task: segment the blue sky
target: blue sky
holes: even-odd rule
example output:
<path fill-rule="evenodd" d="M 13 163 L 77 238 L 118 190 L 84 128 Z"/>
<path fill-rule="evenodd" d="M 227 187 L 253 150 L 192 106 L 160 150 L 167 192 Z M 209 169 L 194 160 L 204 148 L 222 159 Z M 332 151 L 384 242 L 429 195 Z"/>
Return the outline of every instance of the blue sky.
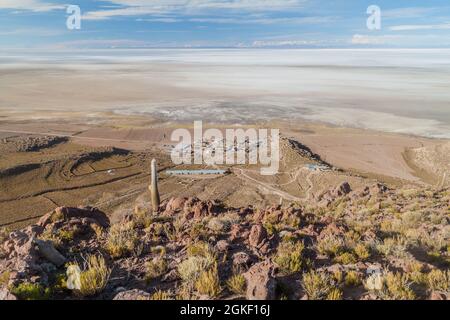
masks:
<path fill-rule="evenodd" d="M 450 47 L 450 2 L 446 0 L 370 0 L 204 0 L 75 0 L 71 2 L 56 0 L 0 0 L 0 48 L 52 48 L 59 49 L 129 47 L 316 47 L 324 48 L 345 47 Z M 66 25 L 67 14 L 66 9 L 68 4 L 79 5 L 83 14 L 81 30 L 67 30 Z M 369 30 L 366 26 L 367 15 L 366 10 L 369 5 L 377 5 L 382 9 L 382 30 Z"/>

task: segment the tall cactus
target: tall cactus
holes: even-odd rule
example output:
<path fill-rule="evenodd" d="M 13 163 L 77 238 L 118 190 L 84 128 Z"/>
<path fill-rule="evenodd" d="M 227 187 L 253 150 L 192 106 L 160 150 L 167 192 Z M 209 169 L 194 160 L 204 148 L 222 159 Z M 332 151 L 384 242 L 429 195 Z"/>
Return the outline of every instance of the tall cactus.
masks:
<path fill-rule="evenodd" d="M 151 194 L 151 199 L 152 203 L 153 211 L 156 212 L 159 210 L 160 202 L 160 197 L 158 189 L 158 176 L 156 164 L 156 160 L 154 158 L 151 163 L 151 186 L 149 187 Z"/>

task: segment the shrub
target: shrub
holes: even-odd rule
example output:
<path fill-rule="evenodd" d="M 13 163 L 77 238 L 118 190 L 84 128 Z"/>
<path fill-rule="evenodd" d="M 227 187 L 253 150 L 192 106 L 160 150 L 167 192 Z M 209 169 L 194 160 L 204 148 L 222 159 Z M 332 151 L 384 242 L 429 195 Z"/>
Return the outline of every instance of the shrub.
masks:
<path fill-rule="evenodd" d="M 208 225 L 207 225 L 210 230 L 218 234 L 220 234 L 226 232 L 230 229 L 231 225 L 231 221 L 227 220 L 228 219 L 217 217 L 215 217 L 210 220 L 209 219 Z"/>
<path fill-rule="evenodd" d="M 7 229 L 2 227 L 0 227 L 0 258 L 2 258 L 6 255 L 5 254 L 3 247 L 3 243 L 7 240 L 9 233 Z"/>
<path fill-rule="evenodd" d="M 357 271 L 348 271 L 345 277 L 345 285 L 351 287 L 356 287 L 362 284 L 360 276 Z"/>
<path fill-rule="evenodd" d="M 114 258 L 119 258 L 124 256 L 133 252 L 136 247 L 138 242 L 138 238 L 136 230 L 134 230 L 134 223 L 130 222 L 125 224 L 116 224 L 111 227 L 107 236 L 106 249 L 110 254 Z"/>
<path fill-rule="evenodd" d="M 275 255 L 274 261 L 279 267 L 281 271 L 286 274 L 291 274 L 300 271 L 302 266 L 302 255 L 304 248 L 304 243 L 282 242 L 278 248 L 276 256 Z"/>
<path fill-rule="evenodd" d="M 204 220 L 203 221 L 197 222 L 192 225 L 189 231 L 190 238 L 193 239 L 207 239 L 209 238 L 211 233 Z"/>
<path fill-rule="evenodd" d="M 4 228 L 5 227 L 0 227 L 0 244 L 4 244 L 2 243 L 5 242 L 8 237 L 9 233 L 8 229 Z"/>
<path fill-rule="evenodd" d="M 0 287 L 4 286 L 6 287 L 8 285 L 10 277 L 10 273 L 9 271 L 5 271 L 1 273 L 0 274 Z"/>
<path fill-rule="evenodd" d="M 334 271 L 332 275 L 334 280 L 339 284 L 343 282 L 344 280 L 344 276 L 342 271 L 341 270 L 338 270 Z"/>
<path fill-rule="evenodd" d="M 10 288 L 11 293 L 15 295 L 18 299 L 23 300 L 46 300 L 50 298 L 51 292 L 49 288 L 44 288 L 41 284 L 35 283 L 24 282 Z"/>
<path fill-rule="evenodd" d="M 428 273 L 427 278 L 427 283 L 428 287 L 432 290 L 445 291 L 445 292 L 449 291 L 450 287 L 450 271 L 443 271 L 435 269 Z"/>
<path fill-rule="evenodd" d="M 217 265 L 216 265 L 206 271 L 203 271 L 199 276 L 195 283 L 195 288 L 197 292 L 203 295 L 206 295 L 210 297 L 214 297 L 218 296 L 221 291 L 220 283 L 218 274 Z"/>
<path fill-rule="evenodd" d="M 333 257 L 336 256 L 342 252 L 345 248 L 345 243 L 343 239 L 334 235 L 329 234 L 331 235 L 327 235 L 318 241 L 317 245 L 317 249 L 319 253 L 325 255 L 329 257 Z"/>
<path fill-rule="evenodd" d="M 218 283 L 216 253 L 214 249 L 205 242 L 197 242 L 187 247 L 187 254 L 188 258 L 180 263 L 178 267 L 178 273 L 183 281 L 185 294 L 182 296 L 190 296 L 190 291 L 195 288 L 195 289 L 203 294 L 207 294 L 211 296 L 215 295 L 216 291 L 220 291 Z"/>
<path fill-rule="evenodd" d="M 146 209 L 138 206 L 136 206 L 134 210 L 133 219 L 137 227 L 144 228 L 144 229 L 149 227 L 153 222 L 154 221 L 152 217 L 147 211 Z"/>
<path fill-rule="evenodd" d="M 341 254 L 334 259 L 335 262 L 346 265 L 351 264 L 355 264 L 357 261 L 356 256 L 349 252 L 345 252 Z"/>
<path fill-rule="evenodd" d="M 422 272 L 422 264 L 418 262 L 411 262 L 409 265 L 410 272 L 408 274 L 409 279 L 413 282 L 419 285 L 426 285 L 427 283 L 427 275 Z"/>
<path fill-rule="evenodd" d="M 367 260 L 370 256 L 370 252 L 368 248 L 363 244 L 357 244 L 353 249 L 355 254 L 362 260 Z"/>
<path fill-rule="evenodd" d="M 147 270 L 146 274 L 145 279 L 148 282 L 163 275 L 167 270 L 167 264 L 166 260 L 162 257 L 159 257 L 154 259 L 147 264 Z"/>
<path fill-rule="evenodd" d="M 187 247 L 187 253 L 188 257 L 198 256 L 203 257 L 210 257 L 215 256 L 216 252 L 215 251 L 209 244 L 205 242 L 200 241 L 192 244 Z"/>
<path fill-rule="evenodd" d="M 170 295 L 170 293 L 166 291 L 159 290 L 157 291 L 151 295 L 150 300 L 171 300 Z"/>
<path fill-rule="evenodd" d="M 178 267 L 178 272 L 182 280 L 188 285 L 194 284 L 202 272 L 209 269 L 215 262 L 207 258 L 200 256 L 192 256 L 180 263 Z"/>
<path fill-rule="evenodd" d="M 109 280 L 111 270 L 107 267 L 105 259 L 102 256 L 90 255 L 85 258 L 83 270 L 80 274 L 80 288 L 75 290 L 76 293 L 84 297 L 96 295 L 104 290 Z"/>
<path fill-rule="evenodd" d="M 322 272 L 317 272 L 313 270 L 303 275 L 303 279 L 302 284 L 304 290 L 307 295 L 309 300 L 321 300 L 326 298 L 333 288 L 333 284 L 330 275 Z"/>
<path fill-rule="evenodd" d="M 331 289 L 326 298 L 326 300 L 342 300 L 342 298 L 343 294 L 341 290 L 337 288 L 332 288 L 334 289 Z"/>
<path fill-rule="evenodd" d="M 407 275 L 398 273 L 388 273 L 385 278 L 385 289 L 384 294 L 387 299 L 400 300 L 411 300 L 415 299 L 415 293 L 411 290 L 409 282 Z"/>
<path fill-rule="evenodd" d="M 245 277 L 241 274 L 235 274 L 228 279 L 226 283 L 229 290 L 235 294 L 240 295 L 245 295 L 246 283 Z"/>
<path fill-rule="evenodd" d="M 382 244 L 377 244 L 376 247 L 377 251 L 381 253 L 387 257 L 392 255 L 392 256 L 400 258 L 404 257 L 406 255 L 407 245 L 405 241 L 403 239 L 399 238 L 385 238 Z"/>

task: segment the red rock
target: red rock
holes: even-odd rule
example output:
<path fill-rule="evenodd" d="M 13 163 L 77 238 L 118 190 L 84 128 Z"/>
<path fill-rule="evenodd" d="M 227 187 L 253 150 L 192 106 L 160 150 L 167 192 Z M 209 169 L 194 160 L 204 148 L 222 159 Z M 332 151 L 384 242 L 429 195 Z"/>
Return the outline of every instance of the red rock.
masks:
<path fill-rule="evenodd" d="M 231 242 L 235 242 L 241 240 L 241 239 L 245 239 L 248 237 L 249 233 L 248 229 L 245 227 L 241 225 L 237 224 L 233 224 L 231 227 L 229 238 L 228 240 Z"/>
<path fill-rule="evenodd" d="M 441 292 L 435 291 L 433 291 L 430 296 L 430 300 L 447 300 L 447 298 L 445 294 Z"/>
<path fill-rule="evenodd" d="M 0 288 L 0 301 L 2 301 L 9 300 L 9 301 L 13 300 L 17 300 L 17 297 L 11 293 L 9 291 L 7 288 Z"/>
<path fill-rule="evenodd" d="M 53 222 L 52 217 L 58 216 L 62 216 L 66 221 L 72 218 L 90 218 L 98 224 L 104 228 L 109 227 L 110 223 L 109 219 L 106 214 L 96 208 L 86 207 L 73 208 L 71 207 L 60 207 L 45 215 L 38 221 L 37 226 L 44 227 Z"/>
<path fill-rule="evenodd" d="M 276 282 L 274 276 L 274 265 L 267 259 L 266 261 L 256 264 L 249 269 L 244 275 L 247 282 L 247 287 L 246 296 L 247 300 L 275 300 Z"/>
<path fill-rule="evenodd" d="M 250 264 L 251 260 L 251 258 L 247 253 L 243 252 L 238 252 L 234 254 L 232 260 L 233 258 L 233 266 L 238 267 L 246 267 Z"/>
<path fill-rule="evenodd" d="M 267 231 L 262 225 L 258 224 L 252 226 L 249 237 L 249 242 L 250 246 L 255 247 L 255 248 L 262 244 L 265 239 L 267 239 Z"/>
<path fill-rule="evenodd" d="M 185 204 L 188 199 L 189 198 L 171 198 L 167 204 L 166 207 L 166 211 L 174 212 L 178 212 L 183 210 Z"/>
<path fill-rule="evenodd" d="M 226 252 L 228 251 L 230 246 L 228 242 L 225 240 L 221 240 L 216 243 L 216 249 L 220 252 Z"/>
<path fill-rule="evenodd" d="M 136 289 L 132 289 L 134 290 L 123 291 L 117 294 L 113 299 L 114 300 L 123 300 L 127 301 L 138 300 L 150 300 L 151 296 L 150 294 L 141 290 Z"/>

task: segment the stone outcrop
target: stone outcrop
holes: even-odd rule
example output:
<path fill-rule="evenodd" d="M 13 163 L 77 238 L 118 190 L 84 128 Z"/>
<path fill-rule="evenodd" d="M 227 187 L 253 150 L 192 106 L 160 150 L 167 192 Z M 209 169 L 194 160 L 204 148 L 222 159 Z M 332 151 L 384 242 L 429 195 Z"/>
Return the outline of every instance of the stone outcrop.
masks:
<path fill-rule="evenodd" d="M 67 231 L 73 231 L 73 243 L 86 236 L 86 233 L 94 234 L 93 225 L 96 225 L 101 228 L 109 226 L 109 218 L 102 212 L 93 208 L 73 208 L 61 207 L 43 216 L 36 225 L 33 225 L 21 230 L 15 231 L 10 233 L 3 245 L 4 258 L 2 262 L 2 268 L 10 272 L 9 283 L 13 284 L 25 279 L 43 284 L 47 284 L 49 279 L 49 275 L 54 272 L 57 268 L 63 266 L 66 261 L 66 257 L 62 254 L 61 249 L 65 250 L 70 248 L 61 248 L 56 249 L 54 243 L 50 240 L 42 239 L 48 235 L 60 233 L 62 230 Z"/>
<path fill-rule="evenodd" d="M 247 282 L 247 286 L 246 297 L 249 300 L 271 300 L 275 299 L 276 283 L 274 276 L 274 267 L 273 263 L 267 260 L 256 264 L 249 269 L 244 275 Z"/>

